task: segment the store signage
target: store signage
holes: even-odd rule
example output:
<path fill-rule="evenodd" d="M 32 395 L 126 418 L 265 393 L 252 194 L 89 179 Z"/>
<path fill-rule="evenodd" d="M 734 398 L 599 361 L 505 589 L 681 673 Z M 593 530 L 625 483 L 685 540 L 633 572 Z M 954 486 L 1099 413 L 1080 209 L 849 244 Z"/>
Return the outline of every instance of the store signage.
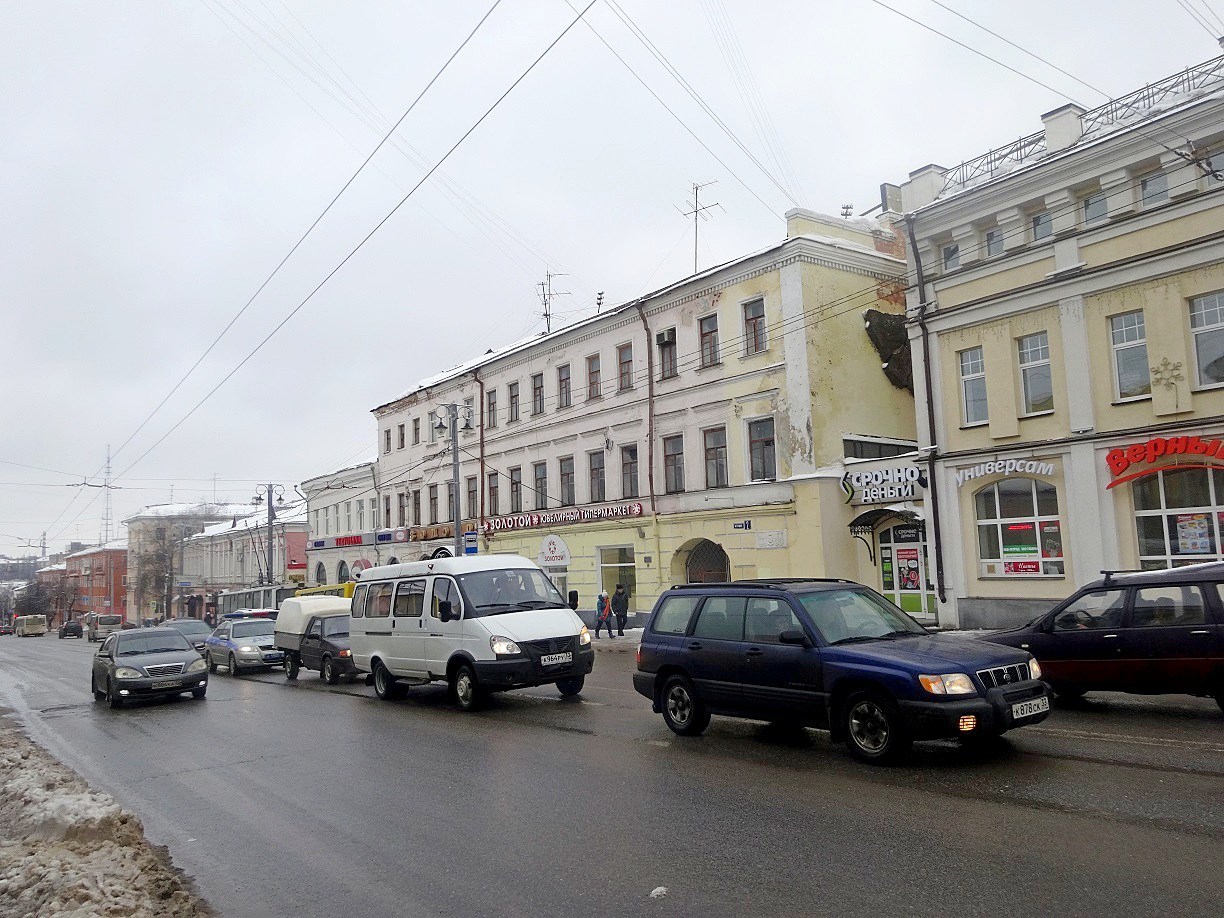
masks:
<path fill-rule="evenodd" d="M 550 534 L 542 539 L 537 560 L 540 567 L 568 567 L 571 562 L 571 555 L 567 543 L 559 536 Z"/>
<path fill-rule="evenodd" d="M 357 547 L 395 542 L 408 541 L 408 531 L 405 527 L 399 529 L 340 536 L 329 537 L 310 540 L 307 544 L 309 550 L 319 550 L 343 547 Z"/>
<path fill-rule="evenodd" d="M 732 524 L 734 530 L 751 530 L 751 520 L 745 520 L 741 522 L 736 522 Z"/>
<path fill-rule="evenodd" d="M 637 502 L 590 508 L 565 508 L 557 510 L 518 514 L 482 520 L 481 531 L 486 533 L 524 529 L 546 526 L 599 521 L 621 518 L 642 516 L 643 511 L 642 504 Z"/>
<path fill-rule="evenodd" d="M 1114 478 L 1106 489 L 1161 471 L 1151 466 L 1161 459 L 1174 456 L 1185 456 L 1195 458 L 1224 460 L 1224 440 L 1212 439 L 1205 442 L 1198 436 L 1152 437 L 1145 442 L 1134 444 L 1110 450 L 1106 456 L 1106 463 Z M 1194 463 L 1178 463 L 1178 467 L 1207 468 L 1224 468 L 1220 463 L 1204 462 Z"/>
<path fill-rule="evenodd" d="M 362 536 L 358 535 L 340 536 L 335 538 L 335 547 L 359 546 L 363 544 Z"/>
<path fill-rule="evenodd" d="M 1033 474 L 1051 476 L 1056 472 L 1053 463 L 1044 460 L 1000 459 L 957 470 L 956 481 L 958 487 L 977 478 L 998 475 L 1008 476 Z"/>
<path fill-rule="evenodd" d="M 899 465 L 867 471 L 847 471 L 843 476 L 841 484 L 848 504 L 860 505 L 919 499 L 927 483 L 921 469 L 915 465 Z"/>

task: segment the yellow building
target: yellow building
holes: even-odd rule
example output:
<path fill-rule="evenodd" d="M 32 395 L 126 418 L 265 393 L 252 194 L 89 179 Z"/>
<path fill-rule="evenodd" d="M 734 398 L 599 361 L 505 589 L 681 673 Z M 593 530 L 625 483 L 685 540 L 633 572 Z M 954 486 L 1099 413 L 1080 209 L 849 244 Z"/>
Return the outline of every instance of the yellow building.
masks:
<path fill-rule="evenodd" d="M 1044 130 L 951 169 L 925 166 L 901 186 L 884 186 L 885 204 L 902 211 L 913 240 L 908 311 L 914 356 L 918 428 L 923 454 L 934 466 L 942 549 L 936 585 L 945 595 L 940 621 L 987 627 L 1024 621 L 1107 569 L 1157 568 L 1224 558 L 1224 178 L 1224 56 L 1087 111 L 1070 104 L 1043 116 Z"/>
<path fill-rule="evenodd" d="M 377 526 L 390 533 L 380 554 L 403 560 L 448 553 L 455 513 L 476 533 L 479 552 L 515 552 L 540 561 L 563 590 L 578 589 L 583 611 L 593 609 L 597 592 L 626 584 L 632 612 L 647 613 L 659 593 L 672 583 L 706 579 L 788 576 L 857 575 L 860 561 L 848 524 L 856 513 L 840 487 L 844 455 L 885 456 L 914 450 L 914 411 L 908 376 L 908 353 L 880 355 L 864 327 L 864 314 L 877 325 L 903 313 L 901 246 L 889 228 L 873 220 L 835 218 L 797 209 L 787 214 L 787 239 L 556 332 L 518 342 L 424 381 L 378 409 Z M 454 404 L 463 416 L 459 495 L 451 494 L 450 438 L 433 413 L 437 406 Z"/>

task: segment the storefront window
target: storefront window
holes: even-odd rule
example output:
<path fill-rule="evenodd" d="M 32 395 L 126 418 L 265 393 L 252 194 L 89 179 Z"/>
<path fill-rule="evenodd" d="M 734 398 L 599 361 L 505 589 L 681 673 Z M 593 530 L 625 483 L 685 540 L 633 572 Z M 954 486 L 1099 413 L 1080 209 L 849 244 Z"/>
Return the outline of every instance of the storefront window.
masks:
<path fill-rule="evenodd" d="M 1222 559 L 1220 531 L 1224 525 L 1220 503 L 1224 496 L 1224 471 L 1199 468 L 1165 470 L 1133 482 L 1132 491 L 1136 513 L 1136 529 L 1141 567 L 1146 571 Z"/>
<path fill-rule="evenodd" d="M 1063 546 L 1056 488 L 1048 483 L 1028 478 L 1005 479 L 978 492 L 974 499 L 981 576 L 1064 576 Z"/>
<path fill-rule="evenodd" d="M 628 595 L 628 608 L 631 613 L 636 610 L 636 571 L 633 547 L 599 548 L 600 576 L 600 589 L 607 592 L 610 598 L 613 594 L 617 584 L 621 584 Z"/>

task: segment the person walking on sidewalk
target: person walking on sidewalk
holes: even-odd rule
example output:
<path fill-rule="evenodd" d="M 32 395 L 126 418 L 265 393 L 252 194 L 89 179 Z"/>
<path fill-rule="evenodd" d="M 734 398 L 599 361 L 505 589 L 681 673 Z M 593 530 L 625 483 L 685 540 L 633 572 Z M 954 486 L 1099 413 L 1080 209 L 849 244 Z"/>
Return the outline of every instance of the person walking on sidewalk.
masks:
<path fill-rule="evenodd" d="M 628 595 L 625 591 L 623 585 L 618 583 L 611 599 L 611 608 L 617 623 L 618 635 L 623 636 L 628 613 Z"/>
<path fill-rule="evenodd" d="M 595 637 L 599 640 L 602 627 L 606 624 L 608 631 L 608 635 L 610 639 L 613 637 L 612 626 L 612 607 L 607 593 L 605 591 L 600 593 L 597 600 Z"/>

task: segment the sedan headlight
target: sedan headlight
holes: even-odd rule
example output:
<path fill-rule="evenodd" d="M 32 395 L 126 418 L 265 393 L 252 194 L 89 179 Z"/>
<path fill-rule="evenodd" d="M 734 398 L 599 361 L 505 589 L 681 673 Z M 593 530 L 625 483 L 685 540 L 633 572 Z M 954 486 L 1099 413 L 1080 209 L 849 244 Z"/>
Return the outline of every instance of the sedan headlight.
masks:
<path fill-rule="evenodd" d="M 260 652 L 260 648 L 253 646 L 242 646 L 238 648 L 240 652 L 245 653 L 256 653 Z"/>
<path fill-rule="evenodd" d="M 188 665 L 186 669 L 187 673 L 201 672 L 207 669 L 207 663 L 202 659 L 198 659 Z"/>
<path fill-rule="evenodd" d="M 977 691 L 968 675 L 961 673 L 951 673 L 949 674 L 927 675 L 919 675 L 918 679 L 923 688 L 927 691 L 934 694 L 976 694 Z"/>
<path fill-rule="evenodd" d="M 116 679 L 134 679 L 143 678 L 143 674 L 135 669 L 127 667 L 118 667 L 115 672 Z"/>
<path fill-rule="evenodd" d="M 1034 657 L 1030 657 L 1029 662 L 1030 679 L 1040 679 L 1042 676 L 1042 670 L 1038 662 Z"/>
<path fill-rule="evenodd" d="M 584 624 L 579 634 L 579 644 L 583 646 L 591 644 L 591 636 L 588 628 Z"/>
<path fill-rule="evenodd" d="M 521 653 L 519 645 L 507 637 L 495 635 L 490 638 L 490 647 L 496 656 L 510 655 L 516 655 Z"/>

